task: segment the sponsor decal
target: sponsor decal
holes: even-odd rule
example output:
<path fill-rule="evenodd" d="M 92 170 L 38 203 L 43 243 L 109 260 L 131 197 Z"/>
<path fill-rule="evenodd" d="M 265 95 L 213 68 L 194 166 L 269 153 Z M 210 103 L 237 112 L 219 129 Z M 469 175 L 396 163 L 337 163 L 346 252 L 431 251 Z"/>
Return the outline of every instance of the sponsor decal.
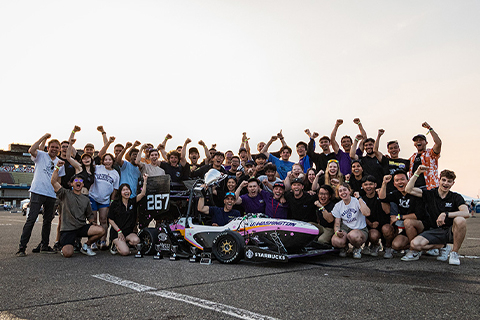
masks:
<path fill-rule="evenodd" d="M 248 259 L 252 259 L 254 255 L 253 251 L 249 249 L 249 251 L 248 249 L 245 253 L 245 255 Z"/>
<path fill-rule="evenodd" d="M 166 251 L 170 251 L 171 247 L 170 244 L 166 243 L 159 243 L 159 245 L 161 249 L 162 250 Z"/>
<path fill-rule="evenodd" d="M 266 225 L 271 225 L 286 226 L 295 227 L 296 225 L 296 223 L 295 222 L 283 221 L 263 220 L 255 222 L 254 222 L 250 224 L 250 227 Z"/>
<path fill-rule="evenodd" d="M 282 255 L 278 254 L 264 253 L 255 252 L 255 257 L 267 259 L 278 260 L 286 260 L 286 257 Z"/>
<path fill-rule="evenodd" d="M 158 236 L 159 241 L 166 241 L 168 238 L 167 234 L 165 233 L 160 233 Z"/>
<path fill-rule="evenodd" d="M 402 208 L 407 208 L 407 210 L 410 206 L 410 199 L 399 199 L 399 206 L 404 207 Z"/>

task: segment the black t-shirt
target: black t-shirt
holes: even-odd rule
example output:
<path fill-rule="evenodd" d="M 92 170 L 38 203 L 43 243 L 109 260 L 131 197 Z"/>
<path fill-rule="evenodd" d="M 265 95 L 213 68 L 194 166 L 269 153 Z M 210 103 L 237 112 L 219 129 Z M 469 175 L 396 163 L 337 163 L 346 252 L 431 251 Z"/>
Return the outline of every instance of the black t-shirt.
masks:
<path fill-rule="evenodd" d="M 424 224 L 425 230 L 429 225 L 429 217 L 425 209 L 424 203 L 421 198 L 416 197 L 410 194 L 403 195 L 399 190 L 395 190 L 389 193 L 388 193 L 385 199 L 381 200 L 381 202 L 386 203 L 394 202 L 398 205 L 399 214 L 406 215 L 412 213 L 416 214 L 417 220 L 421 220 Z"/>
<path fill-rule="evenodd" d="M 128 200 L 127 206 L 124 205 L 121 199 L 113 201 L 109 209 L 108 218 L 114 221 L 117 225 L 124 233 L 125 237 L 132 232 L 136 224 L 137 216 L 137 207 L 136 196 Z M 112 230 L 110 233 L 112 234 Z"/>
<path fill-rule="evenodd" d="M 359 159 L 363 168 L 363 175 L 370 175 L 374 176 L 377 182 L 377 185 L 381 185 L 384 176 L 386 172 L 386 170 L 380 161 L 379 162 L 376 156 L 372 157 L 366 155 L 359 157 Z"/>
<path fill-rule="evenodd" d="M 421 154 L 419 153 L 417 153 L 416 157 L 415 157 L 413 166 L 412 170 L 414 170 L 411 172 L 415 172 L 422 163 L 421 158 Z M 426 186 L 426 182 L 425 179 L 424 174 L 420 174 L 415 183 L 415 187 L 419 187 Z"/>
<path fill-rule="evenodd" d="M 88 191 L 94 182 L 95 177 L 94 174 L 89 174 L 86 170 L 82 170 L 78 175 L 83 179 L 84 186 Z"/>
<path fill-rule="evenodd" d="M 166 175 L 167 173 L 171 178 L 171 182 L 176 182 L 176 183 L 189 179 L 189 166 L 183 166 L 179 164 L 179 165 L 175 167 L 168 163 L 169 162 L 162 161 L 160 165 L 160 167 L 164 170 Z"/>
<path fill-rule="evenodd" d="M 358 180 L 352 175 L 350 177 L 349 184 L 351 187 L 353 192 L 360 192 L 362 189 L 362 179 Z M 362 177 L 363 179 L 363 176 Z"/>
<path fill-rule="evenodd" d="M 384 156 L 382 159 L 382 165 L 387 168 L 388 172 L 388 174 L 392 175 L 398 170 L 402 170 L 408 173 L 410 165 L 410 161 L 408 159 L 404 159 L 400 158 L 394 159 L 388 158 Z M 393 183 L 393 179 L 392 178 L 387 185 L 387 192 L 390 192 L 396 189 Z M 381 183 L 381 181 L 378 183 L 377 184 Z"/>
<path fill-rule="evenodd" d="M 327 228 L 334 228 L 335 219 L 335 217 L 331 223 L 325 220 L 323 216 L 323 212 L 317 206 L 316 213 L 318 219 L 316 220 L 319 221 L 320 225 Z M 326 205 L 324 206 L 325 210 L 331 213 L 337 201 L 331 201 Z"/>
<path fill-rule="evenodd" d="M 464 198 L 458 193 L 449 191 L 444 199 L 440 198 L 438 191 L 438 187 L 430 190 L 422 189 L 422 198 L 426 205 L 427 210 L 430 217 L 430 227 L 437 227 L 436 220 L 441 213 L 446 212 L 452 212 L 459 211 L 460 205 L 465 204 Z M 454 219 L 450 218 L 445 219 L 445 225 L 441 228 L 447 228 L 453 225 L 453 220 Z"/>
<path fill-rule="evenodd" d="M 377 195 L 376 191 L 374 197 L 370 198 L 366 196 L 365 192 L 362 190 L 361 194 L 362 198 L 369 208 L 371 213 L 370 212 L 370 216 L 366 217 L 370 222 L 379 222 L 379 226 L 381 226 L 390 222 L 390 218 L 389 217 L 384 211 L 381 204 L 381 200 L 378 197 L 378 193 Z"/>
<path fill-rule="evenodd" d="M 307 154 L 311 160 L 315 165 L 315 167 L 317 171 L 321 170 L 326 171 L 328 160 L 335 159 L 336 159 L 336 156 L 334 152 L 330 153 L 327 155 L 324 153 L 315 153 L 314 151 L 315 147 L 315 143 L 314 139 L 310 139 L 309 144 L 308 142 Z"/>
<path fill-rule="evenodd" d="M 312 196 L 305 192 L 303 192 L 303 196 L 298 199 L 295 198 L 292 191 L 284 194 L 289 206 L 288 218 L 307 222 L 313 222 L 317 221 L 316 214 L 316 207 L 314 203 L 318 198 L 317 196 Z"/>
<path fill-rule="evenodd" d="M 58 157 L 58 158 L 66 163 L 64 165 L 65 169 L 65 175 L 61 177 L 61 186 L 66 189 L 71 189 L 71 187 L 69 184 L 69 182 L 71 178 L 75 173 L 75 168 L 65 159 L 59 156 Z"/>

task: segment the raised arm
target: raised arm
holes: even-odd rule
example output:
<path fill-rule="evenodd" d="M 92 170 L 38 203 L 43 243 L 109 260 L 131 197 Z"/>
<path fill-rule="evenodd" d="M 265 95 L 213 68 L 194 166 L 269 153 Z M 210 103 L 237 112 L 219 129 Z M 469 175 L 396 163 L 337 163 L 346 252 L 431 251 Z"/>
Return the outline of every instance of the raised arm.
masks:
<path fill-rule="evenodd" d="M 309 136 L 309 142 L 307 146 L 307 154 L 311 159 L 315 161 L 315 139 L 320 135 L 316 132 L 315 132 L 312 134 L 309 129 L 305 129 L 305 133 Z"/>
<path fill-rule="evenodd" d="M 77 140 L 73 138 L 69 140 L 69 146 L 66 153 L 66 158 L 69 163 L 75 168 L 76 173 L 80 173 L 82 170 L 81 164 L 75 160 L 73 156 L 72 151 L 75 150 L 74 145 L 74 144 L 76 141 Z"/>
<path fill-rule="evenodd" d="M 426 122 L 425 121 L 422 125 L 422 127 L 427 128 L 432 137 L 434 141 L 434 146 L 432 147 L 433 151 L 437 154 L 440 154 L 441 150 L 442 142 L 439 136 L 438 135 L 430 125 Z"/>
<path fill-rule="evenodd" d="M 46 133 L 37 141 L 30 147 L 28 151 L 32 156 L 37 157 L 37 152 L 40 147 L 41 144 L 51 137 L 51 135 L 50 133 Z"/>
<path fill-rule="evenodd" d="M 276 136 L 272 136 L 268 142 L 265 145 L 260 152 L 266 155 L 268 160 L 270 153 L 268 151 L 269 148 L 272 143 L 278 139 L 278 136 L 274 135 Z"/>
<path fill-rule="evenodd" d="M 251 148 L 250 150 L 249 142 L 250 138 L 247 137 L 246 132 L 244 132 L 242 138 L 242 145 L 245 149 L 247 153 L 247 160 L 253 160 L 251 153 Z"/>
<path fill-rule="evenodd" d="M 248 181 L 245 180 L 240 183 L 240 184 L 237 188 L 235 192 L 236 200 L 235 204 L 239 205 L 240 204 L 242 203 L 242 198 L 240 196 L 241 190 L 248 185 Z"/>
<path fill-rule="evenodd" d="M 141 142 L 137 140 L 133 143 L 132 149 L 133 148 L 135 148 L 141 145 Z M 130 155 L 131 154 L 127 153 L 126 152 L 125 159 L 130 162 L 131 158 L 130 160 Z M 141 156 L 141 154 L 138 155 Z"/>
<path fill-rule="evenodd" d="M 139 152 L 135 160 L 135 163 L 140 169 L 143 168 L 143 163 L 141 161 L 141 155 L 143 151 L 147 146 L 147 144 L 142 144 L 140 148 Z"/>
<path fill-rule="evenodd" d="M 352 121 L 359 126 L 359 130 L 361 134 L 364 138 L 365 139 L 367 138 L 367 134 L 359 118 L 356 118 Z M 363 143 L 361 143 L 359 147 L 363 153 Z"/>
<path fill-rule="evenodd" d="M 58 172 L 60 168 L 60 167 L 64 165 L 64 162 L 61 160 L 60 159 L 57 163 L 57 164 L 54 169 L 51 179 L 51 183 L 53 187 L 55 192 L 56 192 L 61 188 L 61 184 L 59 183 L 59 179 Z"/>
<path fill-rule="evenodd" d="M 279 132 L 278 134 L 277 132 L 277 136 L 280 140 L 283 148 L 284 147 L 288 146 L 289 145 L 285 142 L 284 137 L 282 133 L 282 128 Z"/>
<path fill-rule="evenodd" d="M 187 148 L 188 144 L 192 142 L 193 141 L 189 138 L 188 137 L 185 141 L 183 146 L 182 149 L 180 157 L 180 161 L 179 161 L 181 166 L 184 167 L 187 163 L 186 156 Z"/>
<path fill-rule="evenodd" d="M 197 208 L 198 211 L 204 213 L 204 214 L 208 214 L 209 212 L 209 206 L 206 206 L 204 203 L 204 198 L 205 197 L 201 196 L 198 201 Z"/>
<path fill-rule="evenodd" d="M 422 189 L 414 187 L 417 179 L 420 175 L 421 174 L 423 174 L 428 171 L 428 167 L 423 165 L 420 165 L 410 179 L 407 184 L 405 188 L 405 192 L 406 192 L 413 195 L 417 197 L 422 197 L 423 193 Z"/>
<path fill-rule="evenodd" d="M 167 134 L 163 141 L 157 146 L 157 148 L 160 152 L 162 156 L 162 158 L 166 161 L 168 161 L 167 157 L 166 146 L 167 141 L 171 139 L 172 137 L 172 135 L 171 134 Z"/>
<path fill-rule="evenodd" d="M 379 142 L 381 137 L 385 132 L 385 130 L 383 129 L 379 129 L 378 132 L 376 140 L 375 139 L 374 150 L 375 156 L 376 156 L 379 162 L 381 162 L 383 158 L 383 154 L 379 151 L 378 152 L 379 146 Z"/>
<path fill-rule="evenodd" d="M 124 160 L 123 162 L 123 158 L 127 150 L 128 149 L 132 147 L 134 145 L 130 142 L 127 142 L 125 146 L 115 159 L 115 161 L 120 167 L 123 166 Z"/>
<path fill-rule="evenodd" d="M 352 146 L 350 150 L 350 158 L 353 160 L 358 160 L 358 156 L 356 153 L 357 145 L 359 141 L 364 139 L 365 138 L 361 135 L 363 134 L 357 134 L 357 135 L 354 140 Z"/>
<path fill-rule="evenodd" d="M 323 170 L 319 170 L 319 171 L 316 175 L 314 180 L 312 184 L 312 190 L 315 191 L 320 189 L 319 180 L 322 175 L 324 175 L 324 171 Z"/>
<path fill-rule="evenodd" d="M 387 184 L 392 180 L 392 176 L 390 175 L 385 175 L 383 178 L 382 186 L 378 192 L 378 198 L 382 200 L 386 198 L 387 194 Z"/>
<path fill-rule="evenodd" d="M 370 216 L 371 213 L 370 208 L 369 208 L 361 197 L 358 198 L 361 213 L 365 216 Z"/>
<path fill-rule="evenodd" d="M 148 176 L 149 175 L 145 174 L 143 176 L 143 184 L 142 188 L 141 193 L 136 196 L 136 201 L 138 202 L 146 195 L 147 185 Z"/>
<path fill-rule="evenodd" d="M 106 133 L 106 132 L 103 127 L 103 125 L 99 125 L 97 128 L 97 132 L 98 131 L 101 133 L 103 142 L 104 145 L 108 143 L 108 139 Z"/>
<path fill-rule="evenodd" d="M 211 159 L 211 157 L 207 146 L 203 140 L 199 140 L 201 141 L 198 141 L 198 144 L 203 147 L 205 153 L 206 161 L 205 159 L 205 164 L 209 164 L 209 163 Z"/>
<path fill-rule="evenodd" d="M 106 154 L 106 152 L 111 144 L 115 141 L 116 138 L 113 136 L 111 136 L 104 145 L 100 151 L 99 150 L 98 157 L 102 158 L 101 157 Z"/>
<path fill-rule="evenodd" d="M 341 119 L 337 119 L 334 127 L 331 133 L 330 140 L 332 148 L 335 154 L 337 154 L 339 150 L 339 146 L 336 140 L 336 136 L 339 126 L 343 124 L 343 120 Z"/>

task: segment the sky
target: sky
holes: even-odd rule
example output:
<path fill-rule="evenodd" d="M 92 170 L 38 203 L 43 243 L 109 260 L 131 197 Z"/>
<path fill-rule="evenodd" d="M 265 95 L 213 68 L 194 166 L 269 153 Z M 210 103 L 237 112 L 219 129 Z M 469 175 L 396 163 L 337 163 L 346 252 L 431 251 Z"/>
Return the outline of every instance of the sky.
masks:
<path fill-rule="evenodd" d="M 425 120 L 436 130 L 443 142 L 439 168 L 453 170 L 458 174 L 454 190 L 476 198 L 480 193 L 480 172 L 477 168 L 480 112 L 480 18 L 480 1 L 282 1 L 46 1 L 0 1 L 0 104 L 3 116 L 0 132 L 0 149 L 7 149 L 10 143 L 32 144 L 47 132 L 59 140 L 66 140 L 75 124 L 83 129 L 77 135 L 77 147 L 81 148 L 90 141 L 100 150 L 102 139 L 96 128 L 100 124 L 120 143 L 137 140 L 157 144 L 169 133 L 174 137 L 166 147 L 172 150 L 189 136 L 195 143 L 200 139 L 222 151 L 239 149 L 242 133 L 246 131 L 253 147 L 281 130 L 290 146 L 308 139 L 304 132 L 306 128 L 328 136 L 338 118 L 344 119 L 337 136 L 358 134 L 352 119 L 359 116 L 369 136 L 375 138 L 379 128 L 386 129 L 379 150 L 386 154 L 386 141 L 398 139 L 401 149 L 400 157 L 407 158 L 416 152 L 411 137 L 427 131 L 420 126 Z M 276 141 L 271 148 L 276 151 L 281 145 Z M 428 148 L 434 145 L 428 135 Z M 291 160 L 299 159 L 295 152 Z"/>

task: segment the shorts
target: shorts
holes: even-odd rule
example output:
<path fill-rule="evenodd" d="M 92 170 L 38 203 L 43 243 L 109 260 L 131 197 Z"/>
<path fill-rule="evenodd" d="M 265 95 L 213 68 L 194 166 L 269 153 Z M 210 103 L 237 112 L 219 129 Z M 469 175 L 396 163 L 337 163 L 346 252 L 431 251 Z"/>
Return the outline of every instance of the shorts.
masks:
<path fill-rule="evenodd" d="M 87 237 L 88 237 L 88 231 L 92 225 L 88 224 L 87 224 L 78 229 L 69 231 L 61 231 L 60 234 L 60 246 L 70 245 L 74 245 L 75 243 L 76 238 Z"/>
<path fill-rule="evenodd" d="M 112 228 L 114 227 L 110 227 L 110 241 L 114 241 L 113 240 L 118 238 L 118 233 Z M 133 228 L 129 228 L 125 229 L 122 229 L 122 232 L 124 235 L 126 237 L 132 233 L 133 233 Z"/>
<path fill-rule="evenodd" d="M 93 199 L 90 197 L 89 197 L 92 210 L 93 211 L 97 211 L 101 208 L 109 207 L 110 205 L 109 203 L 105 204 L 101 204 L 97 202 Z"/>
<path fill-rule="evenodd" d="M 351 231 L 355 229 L 352 229 L 347 226 L 342 222 L 341 225 L 340 229 L 346 233 L 348 234 Z M 359 230 L 365 235 L 365 239 L 368 239 L 368 229 L 369 228 L 365 227 L 361 229 L 357 229 L 355 230 Z"/>
<path fill-rule="evenodd" d="M 430 230 L 425 231 L 418 235 L 423 237 L 429 241 L 429 244 L 442 244 L 453 243 L 453 235 L 452 226 L 449 227 L 445 229 L 443 228 L 428 229 Z"/>

